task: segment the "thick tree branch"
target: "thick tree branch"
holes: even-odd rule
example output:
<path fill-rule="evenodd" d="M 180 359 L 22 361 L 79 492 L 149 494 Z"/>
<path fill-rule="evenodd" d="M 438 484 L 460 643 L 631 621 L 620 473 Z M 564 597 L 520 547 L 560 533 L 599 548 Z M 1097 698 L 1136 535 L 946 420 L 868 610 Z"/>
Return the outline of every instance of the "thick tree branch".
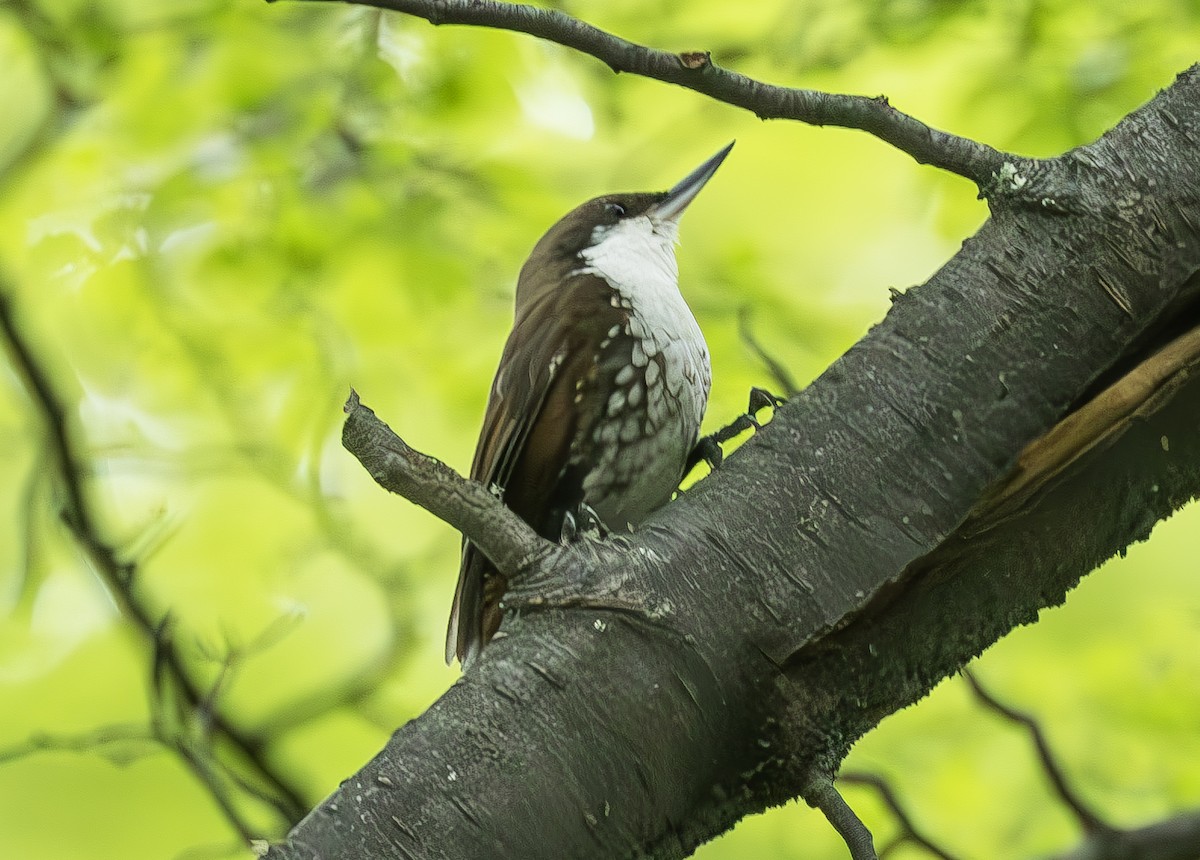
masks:
<path fill-rule="evenodd" d="M 435 25 L 465 25 L 521 32 L 568 47 L 601 60 L 617 73 L 626 72 L 680 86 L 751 112 L 763 119 L 789 119 L 819 126 L 833 126 L 864 130 L 914 158 L 917 162 L 938 167 L 971 180 L 985 193 L 995 185 L 1005 163 L 1023 163 L 1020 159 L 974 141 L 935 129 L 892 107 L 886 98 L 836 94 L 767 84 L 714 64 L 708 51 L 667 52 L 632 43 L 558 10 L 487 0 L 362 0 L 362 4 L 423 18 Z"/>
<path fill-rule="evenodd" d="M 1023 450 L 1195 322 L 1200 266 L 1200 74 L 1193 70 L 1099 141 L 1042 164 L 1037 183 L 1070 192 L 1071 207 L 993 206 L 993 217 L 929 283 L 898 296 L 886 318 L 716 471 L 631 534 L 589 553 L 567 546 L 552 564 L 563 583 L 625 578 L 670 607 L 653 626 L 595 608 L 512 613 L 477 665 L 429 711 L 397 733 L 384 751 L 270 853 L 270 857 L 472 856 L 678 857 L 746 814 L 804 793 L 808 774 L 833 772 L 850 744 L 888 714 L 916 700 L 992 642 L 1062 597 L 1082 576 L 1200 490 L 1200 381 L 1178 374 L 1080 456 L 1072 456 L 1009 517 L 984 530 L 971 529 L 971 516 L 1013 470 Z M 514 792 L 513 774 L 537 774 Z"/>
<path fill-rule="evenodd" d="M 1025 507 L 1049 483 L 1057 479 L 1076 461 L 1098 447 L 1105 448 L 1114 438 L 1127 430 L 1131 421 L 1143 418 L 1176 395 L 1178 390 L 1200 366 L 1200 330 L 1199 326 L 1183 333 L 1131 369 L 1025 449 L 1020 455 L 1016 466 L 1003 482 L 994 488 L 972 514 L 969 528 L 980 531 L 994 527 Z"/>
<path fill-rule="evenodd" d="M 1048 452 L 1063 452 L 1067 436 L 1078 438 L 1079 453 L 1043 480 L 1026 482 L 1019 470 L 987 497 L 962 527 L 929 556 L 912 565 L 895 588 L 884 588 L 858 619 L 810 650 L 802 661 L 809 673 L 820 665 L 840 679 L 838 694 L 853 704 L 865 725 L 895 706 L 878 698 L 871 673 L 880 661 L 880 643 L 898 644 L 918 630 L 941 631 L 925 640 L 921 657 L 910 658 L 925 671 L 959 660 L 962 617 L 982 618 L 1011 604 L 1013 588 L 1036 588 L 1035 605 L 1059 604 L 1081 574 L 1147 533 L 1156 521 L 1167 516 L 1200 490 L 1200 445 L 1194 430 L 1200 423 L 1200 358 L 1180 347 L 1193 341 L 1194 332 L 1186 332 L 1159 352 L 1139 364 L 1064 421 L 1078 429 L 1068 432 L 1057 428 L 1028 447 L 1020 462 L 1054 462 Z M 1130 831 L 1113 828 L 1088 811 L 1068 788 L 1066 792 L 1086 831 L 1082 845 L 1062 856 L 1075 860 L 1125 857 L 1190 858 L 1198 817 L 1194 811 Z M 1092 414 L 1101 432 L 1084 432 L 1076 418 Z M 1009 616 L 1005 623 L 1034 622 L 1036 612 Z M 1067 785 L 1059 768 L 1047 769 L 1059 786 Z M 1035 489 L 1010 495 L 1006 490 L 1022 486 Z M 1168 374 L 1164 360 L 1169 355 L 1177 361 Z M 1200 278 L 1192 278 L 1189 292 L 1200 286 Z M 1131 393 L 1140 391 L 1144 399 L 1135 404 Z M 1029 570 L 1044 572 L 1033 579 L 1025 575 Z M 1146 386 L 1150 378 L 1160 379 L 1161 385 Z"/>
<path fill-rule="evenodd" d="M 476 482 L 464 479 L 440 461 L 412 449 L 351 392 L 345 407 L 348 416 L 343 427 L 343 445 L 354 455 L 381 486 L 421 506 L 457 529 L 486 555 L 501 573 L 511 578 L 555 552 L 558 547 L 541 537 L 487 488 Z"/>

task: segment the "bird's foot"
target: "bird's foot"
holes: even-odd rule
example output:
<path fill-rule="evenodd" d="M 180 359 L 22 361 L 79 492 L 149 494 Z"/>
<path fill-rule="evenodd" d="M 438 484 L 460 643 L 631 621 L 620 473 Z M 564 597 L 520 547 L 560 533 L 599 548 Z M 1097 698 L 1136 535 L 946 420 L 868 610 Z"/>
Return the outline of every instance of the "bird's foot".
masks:
<path fill-rule="evenodd" d="M 702 460 L 708 464 L 710 470 L 718 469 L 723 461 L 723 453 L 721 445 L 749 429 L 760 430 L 762 426 L 756 417 L 758 412 L 767 407 L 775 409 L 784 404 L 786 399 L 777 396 L 763 388 L 753 387 L 750 392 L 747 411 L 726 426 L 700 439 L 689 455 L 684 472 L 685 477 Z"/>
<path fill-rule="evenodd" d="M 607 536 L 608 531 L 604 524 L 595 510 L 585 503 L 581 502 L 575 509 L 566 511 L 564 515 L 563 524 L 560 534 L 560 543 L 565 544 L 573 543 L 585 536 L 601 539 Z"/>

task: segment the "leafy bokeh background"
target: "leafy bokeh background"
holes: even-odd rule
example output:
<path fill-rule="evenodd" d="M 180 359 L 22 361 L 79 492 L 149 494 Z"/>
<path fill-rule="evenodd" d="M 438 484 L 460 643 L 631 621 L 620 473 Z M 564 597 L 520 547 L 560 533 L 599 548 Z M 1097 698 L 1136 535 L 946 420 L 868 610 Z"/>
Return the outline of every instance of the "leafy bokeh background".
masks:
<path fill-rule="evenodd" d="M 341 404 L 351 385 L 415 446 L 466 470 L 509 315 L 516 271 L 534 240 L 563 211 L 597 192 L 665 187 L 733 137 L 739 145 L 684 221 L 680 257 L 686 294 L 710 340 L 716 375 L 709 424 L 733 417 L 767 372 L 738 336 L 738 314 L 747 308 L 756 335 L 803 381 L 813 378 L 887 310 L 888 291 L 924 281 L 987 216 L 967 182 L 919 166 L 862 133 L 767 122 L 679 89 L 611 72 L 599 63 L 523 36 L 447 27 L 337 4 L 264 4 L 255 0 L 8 0 L 0 9 L 0 259 L 18 323 L 68 408 L 77 461 L 104 537 L 137 569 L 136 594 L 158 619 L 170 612 L 173 639 L 198 679 L 219 687 L 216 708 L 263 742 L 263 755 L 316 803 L 455 679 L 441 659 L 444 623 L 456 571 L 457 535 L 422 511 L 379 490 L 339 445 Z M 0 363 L 0 856 L 8 858 L 193 858 L 248 855 L 195 772 L 159 743 L 110 740 L 153 719 L 152 644 L 128 624 L 64 526 L 42 418 L 9 363 Z M 1024 154 L 1052 155 L 1096 137 L 1200 57 L 1200 8 L 1192 1 L 938 0 L 763 2 L 581 0 L 558 6 L 636 41 L 675 50 L 711 49 L 717 61 L 776 83 L 887 96 L 928 123 Z M 1093 576 L 1035 626 L 1016 631 L 977 662 L 978 673 L 1006 700 L 1037 713 L 1083 794 L 1118 824 L 1136 824 L 1200 802 L 1200 542 L 1193 508 Z M 968 856 L 1021 856 L 1064 849 L 1079 840 L 1069 815 L 1051 796 L 1025 737 L 984 712 L 955 679 L 860 742 L 848 765 L 887 775 L 926 832 Z M 749 820 L 699 852 L 699 857 L 841 858 L 845 850 L 819 814 L 795 804 Z M 283 826 L 266 805 L 232 788 L 232 803 L 267 838 Z M 896 825 L 869 790 L 846 790 L 884 843 Z"/>

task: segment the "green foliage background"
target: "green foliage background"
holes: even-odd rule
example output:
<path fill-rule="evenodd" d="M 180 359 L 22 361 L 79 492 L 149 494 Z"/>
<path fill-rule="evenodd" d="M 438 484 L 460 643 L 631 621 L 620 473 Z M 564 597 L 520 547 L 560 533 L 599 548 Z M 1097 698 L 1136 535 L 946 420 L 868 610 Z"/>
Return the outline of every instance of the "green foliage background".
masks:
<path fill-rule="evenodd" d="M 919 166 L 865 134 L 766 122 L 682 90 L 612 72 L 594 60 L 518 35 L 452 28 L 336 4 L 265 4 L 248 0 L 13 0 L 0 10 L 0 258 L 19 323 L 68 406 L 89 496 L 106 536 L 137 569 L 137 594 L 157 617 L 170 612 L 175 641 L 205 684 L 220 683 L 217 707 L 265 741 L 265 756 L 317 802 L 455 679 L 439 655 L 457 561 L 457 535 L 422 511 L 381 491 L 339 445 L 341 406 L 350 385 L 411 443 L 465 472 L 508 321 L 516 269 L 545 226 L 582 199 L 607 191 L 666 187 L 733 137 L 738 147 L 684 220 L 680 256 L 685 292 L 710 340 L 716 377 L 709 424 L 729 420 L 767 373 L 738 337 L 738 311 L 748 308 L 756 335 L 804 381 L 812 378 L 887 311 L 889 286 L 903 289 L 926 279 L 986 217 L 967 182 Z M 1200 7 L 1189 0 L 1118 0 L 691 2 L 578 1 L 558 6 L 633 40 L 673 50 L 712 49 L 715 60 L 771 82 L 888 97 L 932 125 L 1025 154 L 1052 155 L 1096 137 L 1200 57 Z M 0 850 L 2 858 L 188 858 L 248 856 L 205 787 L 175 754 L 154 743 L 89 737 L 150 724 L 152 645 L 128 626 L 63 525 L 40 417 L 10 366 L 0 362 Z M 1200 590 L 1195 508 L 1083 583 L 1065 605 L 987 652 L 977 670 L 1005 700 L 1038 713 L 1081 791 L 1117 824 L 1136 824 L 1200 802 Z M 1019 856 L 1067 849 L 1080 835 L 1051 794 L 1023 736 L 980 710 L 957 680 L 862 741 L 848 765 L 887 775 L 926 832 L 968 856 Z M 817 813 L 796 804 L 753 819 L 699 852 L 699 857 L 841 858 L 845 851 Z M 883 845 L 896 824 L 869 791 L 847 790 Z M 233 803 L 268 837 L 282 826 L 265 805 L 233 788 Z"/>

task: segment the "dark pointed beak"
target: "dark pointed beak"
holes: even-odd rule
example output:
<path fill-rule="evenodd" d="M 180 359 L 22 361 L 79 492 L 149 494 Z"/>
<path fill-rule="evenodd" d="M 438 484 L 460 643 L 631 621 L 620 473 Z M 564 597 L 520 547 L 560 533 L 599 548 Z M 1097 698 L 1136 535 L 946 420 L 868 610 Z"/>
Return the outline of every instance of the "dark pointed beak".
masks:
<path fill-rule="evenodd" d="M 666 197 L 647 212 L 653 222 L 668 222 L 677 221 L 685 209 L 701 190 L 716 171 L 734 146 L 733 141 L 710 158 L 667 192 Z"/>

